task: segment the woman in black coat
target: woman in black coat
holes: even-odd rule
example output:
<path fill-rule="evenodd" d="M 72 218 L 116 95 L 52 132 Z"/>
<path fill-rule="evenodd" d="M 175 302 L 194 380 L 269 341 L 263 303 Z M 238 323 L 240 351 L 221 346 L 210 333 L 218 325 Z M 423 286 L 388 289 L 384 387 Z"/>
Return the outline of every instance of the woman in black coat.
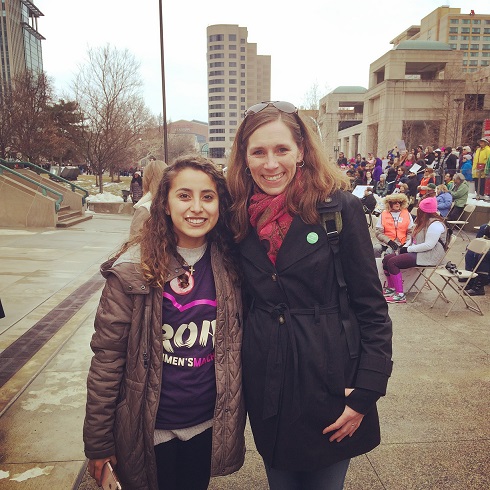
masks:
<path fill-rule="evenodd" d="M 322 482 L 324 488 L 341 489 L 350 458 L 371 450 L 379 444 L 380 436 L 376 402 L 385 393 L 392 366 L 391 355 L 391 324 L 377 272 L 365 218 L 360 200 L 344 190 L 349 187 L 336 167 L 328 163 L 316 136 L 303 121 L 292 104 L 285 102 L 266 102 L 250 107 L 237 133 L 230 158 L 227 178 L 234 203 L 232 207 L 236 238 L 239 243 L 249 308 L 244 327 L 243 356 L 243 375 L 245 398 L 256 445 L 264 461 L 271 490 L 283 489 L 293 485 L 303 489 L 319 488 L 311 482 Z"/>

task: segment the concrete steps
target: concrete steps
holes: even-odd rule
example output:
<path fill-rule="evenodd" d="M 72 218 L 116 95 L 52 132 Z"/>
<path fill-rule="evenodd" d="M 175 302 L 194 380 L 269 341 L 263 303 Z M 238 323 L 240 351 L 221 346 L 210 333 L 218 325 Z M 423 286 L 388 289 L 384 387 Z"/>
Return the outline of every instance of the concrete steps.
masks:
<path fill-rule="evenodd" d="M 92 215 L 87 215 L 80 211 L 73 211 L 70 206 L 62 206 L 58 214 L 58 221 L 55 227 L 62 228 L 66 228 L 88 220 L 92 219 Z"/>

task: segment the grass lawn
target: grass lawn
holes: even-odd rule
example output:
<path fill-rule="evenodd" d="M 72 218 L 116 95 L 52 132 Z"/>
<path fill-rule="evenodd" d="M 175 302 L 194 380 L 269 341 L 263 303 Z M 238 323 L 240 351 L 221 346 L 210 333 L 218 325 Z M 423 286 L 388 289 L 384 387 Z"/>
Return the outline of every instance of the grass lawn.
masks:
<path fill-rule="evenodd" d="M 104 193 L 109 193 L 117 196 L 122 197 L 121 190 L 129 190 L 130 184 L 132 177 L 120 177 L 121 182 L 115 183 L 117 182 L 112 183 L 110 177 L 105 174 L 103 180 L 103 185 Z M 87 190 L 90 195 L 95 195 L 99 193 L 99 186 L 95 185 L 95 175 L 83 175 L 79 175 L 77 181 L 73 183 L 75 183 L 79 186 Z"/>

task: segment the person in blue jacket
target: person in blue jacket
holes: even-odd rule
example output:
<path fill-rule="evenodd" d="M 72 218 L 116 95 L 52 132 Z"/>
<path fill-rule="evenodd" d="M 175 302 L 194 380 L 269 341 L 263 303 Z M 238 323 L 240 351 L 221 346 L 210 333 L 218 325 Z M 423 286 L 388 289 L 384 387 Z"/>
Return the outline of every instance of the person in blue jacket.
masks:
<path fill-rule="evenodd" d="M 437 210 L 442 217 L 446 217 L 448 215 L 452 205 L 453 199 L 452 195 L 444 184 L 440 184 L 442 185 L 437 186 L 436 190 L 437 196 L 436 194 L 437 204 Z"/>
<path fill-rule="evenodd" d="M 461 166 L 460 171 L 465 177 L 468 182 L 472 181 L 473 179 L 472 174 L 473 158 L 470 152 L 463 155 L 463 162 Z M 464 147 L 465 149 L 468 148 L 469 150 L 469 147 Z"/>

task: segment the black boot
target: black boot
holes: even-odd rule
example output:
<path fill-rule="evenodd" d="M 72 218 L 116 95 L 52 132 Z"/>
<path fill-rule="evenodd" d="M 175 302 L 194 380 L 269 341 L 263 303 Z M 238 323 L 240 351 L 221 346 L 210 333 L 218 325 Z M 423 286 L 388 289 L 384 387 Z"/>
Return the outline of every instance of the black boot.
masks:
<path fill-rule="evenodd" d="M 483 280 L 479 275 L 475 280 L 471 289 L 467 290 L 468 295 L 473 296 L 478 296 L 485 295 L 484 284 Z"/>

